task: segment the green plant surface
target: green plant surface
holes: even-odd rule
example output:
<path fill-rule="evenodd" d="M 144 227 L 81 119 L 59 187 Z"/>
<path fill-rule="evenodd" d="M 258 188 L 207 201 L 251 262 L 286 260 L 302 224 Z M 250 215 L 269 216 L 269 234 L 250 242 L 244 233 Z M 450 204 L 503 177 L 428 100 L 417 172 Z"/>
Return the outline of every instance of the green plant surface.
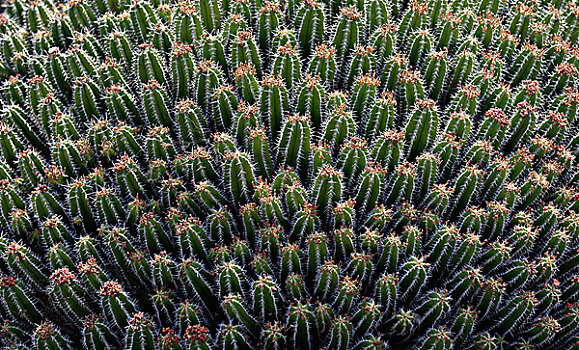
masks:
<path fill-rule="evenodd" d="M 142 349 L 161 350 L 210 349 L 414 349 L 451 350 L 512 349 L 579 350 L 579 2 L 569 0 L 7 0 L 0 21 L 0 349 Z"/>

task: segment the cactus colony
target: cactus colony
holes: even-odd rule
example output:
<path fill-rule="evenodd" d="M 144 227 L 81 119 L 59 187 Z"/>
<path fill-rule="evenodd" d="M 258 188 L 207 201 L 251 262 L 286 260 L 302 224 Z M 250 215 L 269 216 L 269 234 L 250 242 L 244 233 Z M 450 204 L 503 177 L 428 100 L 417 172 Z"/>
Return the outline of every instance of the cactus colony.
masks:
<path fill-rule="evenodd" d="M 0 20 L 1 119 L 0 124 L 0 344 L 3 349 L 430 349 L 579 349 L 579 48 L 579 3 L 572 0 L 106 0 L 8 0 Z"/>

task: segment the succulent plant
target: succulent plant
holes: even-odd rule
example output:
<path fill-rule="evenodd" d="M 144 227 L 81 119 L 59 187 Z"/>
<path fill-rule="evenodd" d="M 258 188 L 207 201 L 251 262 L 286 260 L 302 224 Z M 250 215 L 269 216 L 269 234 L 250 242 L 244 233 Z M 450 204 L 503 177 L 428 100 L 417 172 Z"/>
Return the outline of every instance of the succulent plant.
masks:
<path fill-rule="evenodd" d="M 5 349 L 418 349 L 579 349 L 579 5 L 578 1 L 414 0 L 9 0 L 0 5 L 0 181 L 0 348 Z"/>

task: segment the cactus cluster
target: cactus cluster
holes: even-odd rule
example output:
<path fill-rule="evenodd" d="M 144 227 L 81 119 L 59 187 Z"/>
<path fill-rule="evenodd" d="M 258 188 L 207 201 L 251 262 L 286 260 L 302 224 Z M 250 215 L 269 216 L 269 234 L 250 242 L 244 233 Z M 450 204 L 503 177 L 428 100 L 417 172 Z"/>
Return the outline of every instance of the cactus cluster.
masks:
<path fill-rule="evenodd" d="M 0 22 L 0 342 L 1 349 L 359 349 L 579 349 L 579 2 L 570 0 L 7 0 Z"/>

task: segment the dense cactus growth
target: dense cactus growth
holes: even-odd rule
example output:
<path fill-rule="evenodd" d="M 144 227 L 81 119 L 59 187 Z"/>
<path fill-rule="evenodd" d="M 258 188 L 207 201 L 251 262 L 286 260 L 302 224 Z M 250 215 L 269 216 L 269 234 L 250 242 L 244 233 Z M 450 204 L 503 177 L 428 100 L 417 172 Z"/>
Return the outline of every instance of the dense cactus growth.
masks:
<path fill-rule="evenodd" d="M 1 349 L 226 349 L 579 349 L 579 3 L 574 0 L 135 0 L 8 0 L 0 17 L 0 343 Z"/>

